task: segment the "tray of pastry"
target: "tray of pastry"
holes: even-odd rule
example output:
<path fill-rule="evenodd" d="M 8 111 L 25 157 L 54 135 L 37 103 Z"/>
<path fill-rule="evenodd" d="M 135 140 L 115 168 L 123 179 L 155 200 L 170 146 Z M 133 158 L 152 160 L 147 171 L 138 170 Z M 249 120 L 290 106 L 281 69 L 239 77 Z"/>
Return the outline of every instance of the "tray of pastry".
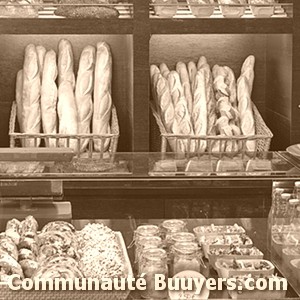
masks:
<path fill-rule="evenodd" d="M 298 175 L 300 174 L 300 170 L 277 153 L 274 152 L 256 153 L 257 154 L 250 153 L 231 155 L 227 153 L 218 153 L 204 154 L 194 153 L 189 155 L 180 153 L 156 153 L 149 155 L 149 176 L 195 176 L 199 177 L 216 176 L 283 176 Z"/>
<path fill-rule="evenodd" d="M 122 1 L 110 0 L 105 0 L 101 1 L 97 0 L 58 0 L 54 1 L 40 0 L 8 0 L 0 2 L 0 18 L 54 18 L 59 19 L 63 18 L 82 19 L 103 19 L 132 18 L 133 14 L 133 7 L 132 3 L 123 3 Z"/>
<path fill-rule="evenodd" d="M 201 18 L 272 18 L 284 18 L 291 17 L 291 11 L 293 7 L 292 1 L 283 3 L 273 0 L 152 0 L 150 4 L 150 18 L 174 18 L 178 19 Z"/>
<path fill-rule="evenodd" d="M 55 221 L 48 223 L 39 231 L 39 225 L 33 216 L 28 216 L 22 221 L 14 219 L 7 222 L 6 231 L 0 234 L 0 263 L 1 271 L 0 275 L 1 291 L 1 295 L 6 299 L 16 299 L 13 297 L 19 297 L 23 299 L 30 299 L 37 295 L 45 299 L 52 299 L 58 295 L 64 299 L 82 299 L 84 292 L 78 294 L 78 291 L 57 291 L 53 294 L 46 291 L 24 290 L 14 291 L 10 290 L 6 284 L 13 275 L 18 275 L 21 280 L 26 278 L 39 279 L 48 279 L 63 278 L 67 279 L 82 278 L 94 278 L 100 280 L 104 278 L 110 279 L 117 278 L 126 278 L 134 276 L 123 237 L 121 233 L 112 231 L 110 228 L 100 223 L 91 223 L 86 225 L 79 231 L 71 224 L 64 221 Z M 126 299 L 129 293 L 129 290 L 108 292 L 103 291 L 89 292 L 88 299 L 96 299 L 97 295 L 105 299 Z"/>

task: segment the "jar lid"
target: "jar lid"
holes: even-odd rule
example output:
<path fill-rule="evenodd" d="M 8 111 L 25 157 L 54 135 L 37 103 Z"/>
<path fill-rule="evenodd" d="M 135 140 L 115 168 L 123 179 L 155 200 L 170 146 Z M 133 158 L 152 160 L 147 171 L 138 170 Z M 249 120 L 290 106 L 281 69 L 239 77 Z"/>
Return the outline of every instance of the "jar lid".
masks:
<path fill-rule="evenodd" d="M 296 181 L 298 182 L 295 182 L 295 187 L 300 188 L 300 181 Z"/>
<path fill-rule="evenodd" d="M 288 193 L 285 193 L 281 194 L 282 199 L 287 200 L 289 200 L 292 196 L 292 194 Z"/>
<path fill-rule="evenodd" d="M 173 219 L 171 220 L 167 220 L 163 221 L 162 226 L 163 227 L 166 229 L 171 230 L 175 228 L 181 227 L 185 227 L 186 226 L 186 222 L 182 220 L 177 219 Z"/>
<path fill-rule="evenodd" d="M 143 257 L 149 260 L 156 261 L 160 261 L 167 258 L 167 254 L 165 250 L 163 249 L 158 248 L 155 248 L 151 249 L 147 249 L 143 251 Z"/>
<path fill-rule="evenodd" d="M 138 235 L 143 236 L 154 236 L 159 234 L 159 227 L 155 225 L 139 225 L 135 231 Z"/>
<path fill-rule="evenodd" d="M 177 252 L 184 254 L 191 254 L 197 252 L 199 248 L 197 243 L 195 242 L 179 242 L 174 244 L 174 248 L 173 249 Z"/>
<path fill-rule="evenodd" d="M 294 205 L 294 206 L 299 204 L 300 202 L 300 200 L 298 199 L 290 199 L 289 201 L 289 205 Z"/>
<path fill-rule="evenodd" d="M 278 193 L 282 193 L 280 194 L 284 193 L 284 189 L 282 188 L 275 188 L 275 192 Z"/>
<path fill-rule="evenodd" d="M 191 242 L 195 241 L 195 237 L 193 233 L 187 232 L 180 232 L 176 233 L 173 233 L 171 238 L 174 243 L 181 242 Z"/>
<path fill-rule="evenodd" d="M 139 244 L 142 246 L 152 245 L 157 247 L 162 244 L 162 239 L 158 236 L 150 236 L 146 237 L 141 237 L 139 241 Z"/>

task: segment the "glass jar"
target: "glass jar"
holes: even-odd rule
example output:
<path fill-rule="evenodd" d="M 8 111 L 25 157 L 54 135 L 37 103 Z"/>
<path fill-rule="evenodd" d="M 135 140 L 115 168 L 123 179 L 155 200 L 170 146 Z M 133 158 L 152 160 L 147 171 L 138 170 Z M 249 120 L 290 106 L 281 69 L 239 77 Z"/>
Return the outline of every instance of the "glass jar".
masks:
<path fill-rule="evenodd" d="M 200 248 L 199 248 L 197 243 L 193 242 L 187 242 L 183 243 L 176 243 L 173 248 L 174 253 L 173 270 L 173 276 L 178 273 L 184 271 L 189 270 L 193 271 L 200 272 L 201 262 Z"/>
<path fill-rule="evenodd" d="M 142 225 L 138 226 L 134 233 L 133 241 L 132 242 L 129 247 L 129 248 L 135 245 L 135 263 L 137 263 L 138 259 L 136 250 L 140 247 L 140 240 L 147 237 L 151 237 L 155 236 L 159 237 L 160 233 L 160 230 L 158 226 L 154 225 Z"/>
<path fill-rule="evenodd" d="M 136 256 L 135 254 L 137 261 L 136 260 L 137 265 L 138 273 L 141 274 L 140 269 L 141 262 L 143 258 L 143 253 L 145 250 L 162 248 L 162 240 L 160 237 L 156 236 L 151 236 L 153 237 L 144 237 L 140 238 L 140 239 L 135 251 L 136 251 Z"/>
<path fill-rule="evenodd" d="M 176 15 L 177 10 L 178 6 L 178 1 L 176 0 L 151 0 L 151 1 L 154 5 L 154 11 L 157 16 L 168 18 L 171 18 Z"/>
<path fill-rule="evenodd" d="M 296 181 L 298 182 L 295 182 L 294 187 L 294 196 L 295 198 L 300 200 L 300 181 Z"/>
<path fill-rule="evenodd" d="M 182 220 L 172 219 L 174 220 L 165 220 L 161 225 L 161 234 L 163 239 L 165 239 L 167 244 L 171 242 L 171 237 L 174 233 L 185 232 L 187 231 L 186 226 L 186 222 Z"/>
<path fill-rule="evenodd" d="M 166 279 L 168 278 L 167 255 L 165 250 L 161 249 L 149 249 L 144 251 L 143 251 L 141 260 L 140 265 L 140 270 L 141 274 L 145 274 L 144 278 L 146 279 L 146 290 L 141 291 L 142 298 L 150 299 L 160 299 L 167 298 L 168 294 L 167 289 L 163 290 L 164 291 L 159 291 L 155 289 L 155 275 L 160 274 L 164 275 Z"/>

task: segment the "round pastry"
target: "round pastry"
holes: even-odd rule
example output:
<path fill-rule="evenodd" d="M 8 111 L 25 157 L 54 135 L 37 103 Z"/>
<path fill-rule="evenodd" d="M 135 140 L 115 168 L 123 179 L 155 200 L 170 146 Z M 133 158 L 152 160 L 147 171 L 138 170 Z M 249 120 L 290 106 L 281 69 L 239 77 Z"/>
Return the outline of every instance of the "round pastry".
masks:
<path fill-rule="evenodd" d="M 20 231 L 20 226 L 21 222 L 20 221 L 16 219 L 11 219 L 13 220 L 8 221 L 6 225 L 6 230 L 5 232 L 6 236 L 10 237 L 15 244 L 18 245 L 20 238 L 20 234 L 19 229 Z"/>
<path fill-rule="evenodd" d="M 36 257 L 32 251 L 32 250 L 24 248 L 23 248 L 19 250 L 18 261 L 21 262 L 21 261 L 29 259 L 30 260 L 36 260 Z"/>
<path fill-rule="evenodd" d="M 46 266 L 59 265 L 64 265 L 78 268 L 78 264 L 76 260 L 68 256 L 64 255 L 55 255 L 51 257 L 48 257 L 42 264 L 43 266 L 48 265 Z"/>
<path fill-rule="evenodd" d="M 53 231 L 59 231 L 63 232 L 67 231 L 75 233 L 75 229 L 73 225 L 67 222 L 63 221 L 54 221 L 49 223 L 44 226 L 41 232 L 44 233 L 44 232 Z"/>
<path fill-rule="evenodd" d="M 38 264 L 36 261 L 29 259 L 24 259 L 26 260 L 22 260 L 20 263 L 21 266 L 25 277 L 27 278 L 31 278 L 36 270 L 37 270 L 39 265 Z"/>
<path fill-rule="evenodd" d="M 69 266 L 62 264 L 55 264 L 53 265 L 47 265 L 43 267 L 39 267 L 33 275 L 34 280 L 35 279 L 41 279 L 41 278 L 45 279 L 49 279 L 62 278 L 69 279 L 82 278 L 84 277 L 81 271 L 76 267 Z"/>
<path fill-rule="evenodd" d="M 16 274 L 20 276 L 22 278 L 24 278 L 23 272 L 21 267 L 19 263 L 12 257 L 10 255 L 3 251 L 0 251 L 0 274 L 3 275 L 11 275 Z"/>
<path fill-rule="evenodd" d="M 11 238 L 5 236 L 1 236 L 0 241 L 0 249 L 1 249 L 6 252 L 13 258 L 16 260 L 18 259 L 18 252 L 17 247 L 11 239 Z"/>
<path fill-rule="evenodd" d="M 36 220 L 33 216 L 27 216 L 21 223 L 20 229 L 20 233 L 21 237 L 26 237 L 33 238 L 37 235 L 38 225 L 37 221 Z"/>
<path fill-rule="evenodd" d="M 38 246 L 35 238 L 25 237 L 21 237 L 18 247 L 19 249 L 23 249 L 22 248 L 31 250 L 35 256 L 38 254 Z"/>

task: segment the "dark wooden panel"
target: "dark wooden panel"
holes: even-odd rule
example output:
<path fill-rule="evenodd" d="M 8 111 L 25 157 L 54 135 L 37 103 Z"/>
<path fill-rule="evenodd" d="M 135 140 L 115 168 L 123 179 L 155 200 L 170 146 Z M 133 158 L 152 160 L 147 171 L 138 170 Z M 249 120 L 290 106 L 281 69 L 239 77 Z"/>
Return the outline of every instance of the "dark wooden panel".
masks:
<path fill-rule="evenodd" d="M 0 54 L 0 70 L 5 70 L 5 74 L 0 83 L 0 102 L 11 102 L 14 100 L 15 88 L 15 77 L 18 70 L 22 68 L 23 63 L 24 49 L 28 43 L 40 44 L 44 45 L 47 49 L 57 49 L 58 42 L 62 38 L 66 38 L 70 40 L 73 46 L 75 65 L 75 73 L 77 71 L 80 54 L 83 48 L 88 44 L 95 45 L 100 41 L 106 41 L 110 46 L 112 50 L 113 60 L 113 71 L 112 94 L 113 101 L 117 108 L 120 130 L 119 151 L 131 151 L 132 132 L 133 120 L 133 112 L 132 108 L 133 104 L 133 85 L 132 81 L 133 71 L 133 62 L 132 35 L 41 35 L 1 35 Z"/>
<path fill-rule="evenodd" d="M 300 143 L 300 1 L 294 0 L 294 22 L 293 49 L 293 53 L 292 51 L 293 57 L 293 100 L 291 110 L 292 108 L 292 134 L 293 138 L 291 142 L 294 143 Z"/>
<path fill-rule="evenodd" d="M 0 100 L 0 147 L 8 147 L 9 143 L 9 138 L 8 134 L 9 130 L 9 122 L 11 107 L 11 103 L 9 102 L 1 102 Z"/>
<path fill-rule="evenodd" d="M 292 33 L 292 19 L 170 19 L 150 19 L 151 27 L 151 33 L 156 34 L 177 34 L 210 33 L 281 33 Z"/>
<path fill-rule="evenodd" d="M 291 120 L 292 92 L 292 65 L 293 61 L 292 56 L 292 41 L 293 43 L 292 35 L 267 35 L 267 48 L 266 59 L 267 63 L 266 68 L 266 106 L 267 108 L 284 116 L 289 120 Z M 276 122 L 276 120 L 269 120 L 271 121 Z"/>
<path fill-rule="evenodd" d="M 266 120 L 271 130 L 274 135 L 273 140 L 272 138 L 271 150 L 285 150 L 290 144 L 290 120 L 286 117 L 278 113 L 268 109 L 266 111 Z"/>
<path fill-rule="evenodd" d="M 133 21 L 130 19 L 113 19 L 109 20 L 89 19 L 8 19 L 2 18 L 0 21 L 0 33 L 7 34 L 131 34 L 133 29 Z"/>

